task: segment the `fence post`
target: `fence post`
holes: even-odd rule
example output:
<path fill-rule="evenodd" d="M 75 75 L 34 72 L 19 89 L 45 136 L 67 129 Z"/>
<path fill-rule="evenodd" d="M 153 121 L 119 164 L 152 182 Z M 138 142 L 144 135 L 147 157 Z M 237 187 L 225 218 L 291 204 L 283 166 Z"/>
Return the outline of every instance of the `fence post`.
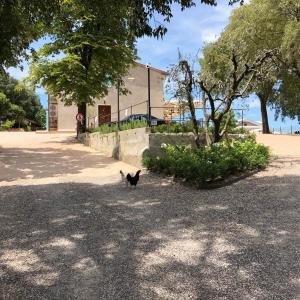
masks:
<path fill-rule="evenodd" d="M 148 111 L 147 110 L 148 118 L 148 125 L 151 126 L 151 102 L 150 85 L 150 67 L 147 63 L 147 68 L 148 80 L 148 96 L 147 109 Z"/>
<path fill-rule="evenodd" d="M 119 92 L 120 86 L 120 82 L 118 79 L 117 88 L 117 109 L 118 113 L 117 118 L 117 126 L 119 131 L 120 127 L 120 109 L 119 105 L 120 99 L 119 100 L 120 96 L 120 90 Z"/>

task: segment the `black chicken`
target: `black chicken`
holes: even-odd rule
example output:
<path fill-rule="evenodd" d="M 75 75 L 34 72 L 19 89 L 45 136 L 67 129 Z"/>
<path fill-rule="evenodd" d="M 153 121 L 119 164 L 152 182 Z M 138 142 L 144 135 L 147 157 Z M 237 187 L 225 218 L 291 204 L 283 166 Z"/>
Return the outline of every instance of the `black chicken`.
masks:
<path fill-rule="evenodd" d="M 135 188 L 139 180 L 139 175 L 141 171 L 142 170 L 138 170 L 135 175 L 136 176 L 132 176 L 128 173 L 126 177 L 127 181 L 129 182 L 131 186 L 135 186 Z"/>

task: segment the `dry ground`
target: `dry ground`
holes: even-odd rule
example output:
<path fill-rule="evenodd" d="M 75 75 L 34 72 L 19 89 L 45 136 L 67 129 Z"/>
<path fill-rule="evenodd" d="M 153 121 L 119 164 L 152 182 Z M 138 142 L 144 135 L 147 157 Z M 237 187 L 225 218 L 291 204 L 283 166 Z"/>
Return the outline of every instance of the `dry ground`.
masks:
<path fill-rule="evenodd" d="M 209 299 L 300 299 L 300 246 L 299 232 L 300 172 L 299 137 L 267 137 L 265 141 L 279 157 L 267 170 L 232 185 L 214 190 L 195 190 L 173 184 L 165 179 L 144 173 L 137 189 L 127 190 L 119 181 L 119 169 L 134 171 L 130 166 L 102 156 L 98 153 L 75 143 L 70 135 L 37 135 L 30 133 L 0 133 L 0 195 L 0 299 Z"/>
<path fill-rule="evenodd" d="M 295 157 L 300 157 L 300 135 L 274 135 L 272 134 L 268 135 L 262 134 L 258 134 L 257 137 L 257 141 L 266 145 L 270 147 L 275 155 L 283 156 L 288 157 L 286 156 Z"/>

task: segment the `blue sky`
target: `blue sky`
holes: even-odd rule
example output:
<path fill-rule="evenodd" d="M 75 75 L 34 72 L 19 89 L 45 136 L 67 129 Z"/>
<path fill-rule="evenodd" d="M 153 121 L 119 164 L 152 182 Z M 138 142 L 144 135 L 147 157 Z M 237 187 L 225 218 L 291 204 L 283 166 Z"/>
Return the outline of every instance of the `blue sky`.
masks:
<path fill-rule="evenodd" d="M 228 0 L 221 0 L 216 7 L 200 4 L 182 12 L 178 6 L 174 5 L 173 10 L 174 17 L 168 25 L 168 31 L 163 40 L 158 40 L 151 38 L 143 38 L 137 41 L 138 54 L 141 63 L 149 63 L 154 67 L 167 70 L 170 65 L 177 62 L 178 56 L 178 48 L 183 55 L 188 55 L 195 56 L 198 50 L 201 57 L 201 51 L 207 42 L 211 42 L 217 38 L 227 24 L 231 12 L 236 6 L 227 6 Z M 250 109 L 245 112 L 246 118 L 257 121 L 261 121 L 259 103 L 257 98 L 253 96 L 243 103 L 235 106 L 238 107 L 245 105 Z M 287 119 L 283 122 L 274 120 L 274 112 L 269 109 L 269 119 L 271 128 L 279 129 L 281 127 L 285 130 L 290 130 L 291 125 L 299 130 L 298 121 Z M 9 68 L 9 73 L 13 76 L 18 79 L 24 78 L 28 73 L 28 66 L 24 63 L 24 71 L 14 68 Z M 36 89 L 41 99 L 42 104 L 46 107 L 47 101 L 47 96 L 43 89 Z M 33 44 L 34 48 L 38 48 L 45 42 L 42 40 Z"/>

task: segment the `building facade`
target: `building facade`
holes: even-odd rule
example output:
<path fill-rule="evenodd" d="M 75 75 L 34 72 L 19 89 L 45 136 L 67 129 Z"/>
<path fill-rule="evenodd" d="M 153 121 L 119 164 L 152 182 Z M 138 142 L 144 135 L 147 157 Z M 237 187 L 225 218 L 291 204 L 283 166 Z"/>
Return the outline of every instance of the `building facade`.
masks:
<path fill-rule="evenodd" d="M 124 84 L 129 93 L 126 95 L 119 95 L 120 120 L 121 120 L 133 114 L 147 114 L 148 86 L 148 70 L 147 66 L 136 62 L 130 69 L 127 75 L 123 78 Z M 118 91 L 114 86 L 109 89 L 108 95 L 100 99 L 95 99 L 95 103 L 91 106 L 87 106 L 87 115 L 86 122 L 88 127 L 96 127 L 104 123 L 117 121 L 118 117 Z M 62 101 L 50 95 L 48 97 L 49 121 L 49 131 L 76 131 L 76 122 L 77 106 L 73 105 L 69 106 L 65 106 L 63 101 Z M 165 71 L 150 67 L 150 88 L 151 110 L 151 115 L 160 118 L 164 118 L 164 82 L 167 75 Z"/>

